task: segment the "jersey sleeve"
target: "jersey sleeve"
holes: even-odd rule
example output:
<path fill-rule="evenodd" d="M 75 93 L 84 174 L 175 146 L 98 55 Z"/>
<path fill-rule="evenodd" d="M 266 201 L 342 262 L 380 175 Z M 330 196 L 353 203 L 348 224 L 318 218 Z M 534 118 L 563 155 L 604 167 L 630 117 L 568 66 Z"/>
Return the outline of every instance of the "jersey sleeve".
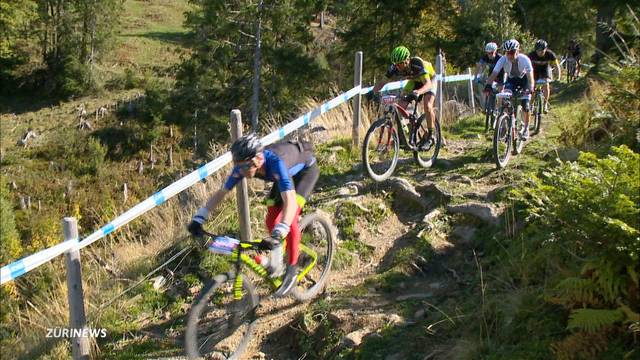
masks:
<path fill-rule="evenodd" d="M 242 178 L 239 168 L 234 166 L 234 167 L 231 173 L 227 178 L 223 186 L 227 191 L 228 191 L 232 190 L 235 186 Z"/>
<path fill-rule="evenodd" d="M 521 64 L 524 71 L 524 73 L 529 73 L 533 72 L 533 68 L 532 63 L 528 56 L 521 54 L 522 56 L 521 55 L 518 59 L 519 66 Z"/>
<path fill-rule="evenodd" d="M 548 57 L 550 61 L 556 61 L 558 59 L 556 54 L 552 51 L 551 50 L 547 50 L 547 51 L 549 55 Z"/>
<path fill-rule="evenodd" d="M 388 78 L 392 78 L 393 77 L 398 76 L 398 69 L 392 64 L 391 64 L 388 69 L 386 73 L 386 77 Z"/>
<path fill-rule="evenodd" d="M 286 165 L 283 160 L 278 158 L 277 160 L 273 160 L 272 167 L 273 175 L 274 179 L 278 182 L 278 187 L 281 192 L 289 191 L 294 189 L 294 185 L 292 180 L 290 176 Z"/>
<path fill-rule="evenodd" d="M 496 63 L 496 64 L 493 69 L 492 74 L 497 76 L 500 71 L 503 70 L 507 57 L 505 56 L 501 56 Z"/>

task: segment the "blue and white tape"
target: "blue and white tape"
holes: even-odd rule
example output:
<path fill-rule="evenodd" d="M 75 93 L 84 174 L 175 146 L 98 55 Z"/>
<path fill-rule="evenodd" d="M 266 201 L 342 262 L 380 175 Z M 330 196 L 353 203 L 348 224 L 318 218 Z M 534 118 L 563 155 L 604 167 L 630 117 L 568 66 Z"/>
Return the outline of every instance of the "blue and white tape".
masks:
<path fill-rule="evenodd" d="M 65 241 L 50 248 L 46 249 L 17 261 L 2 267 L 0 270 L 0 284 L 3 284 L 16 278 L 51 260 L 61 254 L 73 248 L 78 246 L 78 239 L 74 239 Z"/>

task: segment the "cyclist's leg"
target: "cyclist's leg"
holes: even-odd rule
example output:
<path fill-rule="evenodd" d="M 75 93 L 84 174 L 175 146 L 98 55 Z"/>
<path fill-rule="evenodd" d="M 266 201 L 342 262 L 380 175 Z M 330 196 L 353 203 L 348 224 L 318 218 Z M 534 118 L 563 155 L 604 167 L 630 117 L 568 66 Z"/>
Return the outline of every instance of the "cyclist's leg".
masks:
<path fill-rule="evenodd" d="M 297 263 L 299 255 L 299 246 L 301 238 L 301 233 L 298 224 L 298 219 L 301 212 L 309 197 L 312 192 L 319 177 L 320 173 L 319 168 L 315 162 L 313 165 L 303 170 L 293 178 L 296 192 L 296 199 L 298 207 L 294 222 L 291 224 L 291 228 L 287 240 L 287 244 L 289 256 L 289 264 L 293 265 Z"/>
<path fill-rule="evenodd" d="M 411 80 L 409 80 L 405 85 L 402 90 L 401 95 L 406 95 L 412 92 L 415 88 L 419 87 L 415 81 Z M 401 99 L 398 103 L 400 106 L 406 109 L 408 105 L 408 103 Z"/>
<path fill-rule="evenodd" d="M 424 94 L 423 98 L 423 102 L 424 112 L 426 115 L 427 121 L 427 125 L 430 132 L 432 134 L 435 127 L 435 111 L 434 107 L 435 103 L 435 94 L 432 89 Z"/>

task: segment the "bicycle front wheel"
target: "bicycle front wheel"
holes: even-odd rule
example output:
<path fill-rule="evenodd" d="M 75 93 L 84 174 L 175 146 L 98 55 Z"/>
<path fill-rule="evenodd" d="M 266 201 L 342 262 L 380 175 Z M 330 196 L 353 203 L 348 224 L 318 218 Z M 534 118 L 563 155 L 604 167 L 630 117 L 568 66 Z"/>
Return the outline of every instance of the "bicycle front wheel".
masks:
<path fill-rule="evenodd" d="M 515 154 L 520 154 L 523 149 L 525 140 L 523 139 L 521 135 L 524 128 L 524 112 L 520 104 L 516 109 L 516 118 L 515 127 L 512 132 L 517 132 L 513 136 L 513 146 Z M 531 115 L 529 118 L 531 124 Z"/>
<path fill-rule="evenodd" d="M 536 95 L 535 102 L 533 108 L 533 117 L 530 117 L 529 128 L 530 133 L 535 135 L 539 133 L 543 114 L 544 104 L 544 100 L 540 91 Z"/>
<path fill-rule="evenodd" d="M 307 301 L 316 297 L 322 290 L 326 284 L 331 268 L 335 249 L 336 237 L 336 231 L 330 220 L 319 212 L 315 212 L 305 216 L 301 219 L 299 224 L 302 236 L 300 247 L 301 249 L 298 264 L 301 272 L 298 276 L 298 281 L 296 286 L 292 292 L 293 297 L 300 301 Z"/>
<path fill-rule="evenodd" d="M 414 160 L 421 166 L 427 168 L 432 166 L 436 161 L 441 145 L 441 138 L 440 125 L 438 119 L 435 118 L 432 139 L 428 139 L 428 125 L 424 114 L 423 113 L 418 121 L 421 125 L 416 131 L 416 139 L 418 150 L 413 151 Z"/>
<path fill-rule="evenodd" d="M 508 162 L 511 154 L 512 140 L 512 133 L 510 124 L 511 120 L 510 115 L 506 113 L 502 113 L 497 119 L 493 139 L 493 150 L 495 163 L 498 169 L 505 167 Z"/>
<path fill-rule="evenodd" d="M 242 276 L 242 294 L 238 301 L 234 295 L 235 273 L 219 274 L 206 283 L 194 301 L 188 317 L 185 335 L 185 343 L 186 353 L 189 359 L 199 359 L 205 356 L 209 359 L 239 359 L 249 344 L 257 322 L 255 311 L 258 304 L 258 297 L 252 284 L 246 276 Z"/>
<path fill-rule="evenodd" d="M 362 150 L 362 158 L 365 170 L 369 177 L 378 182 L 385 180 L 391 176 L 397 164 L 399 155 L 399 142 L 398 135 L 393 126 L 391 121 L 385 118 L 382 118 L 377 120 L 371 125 L 366 134 Z"/>

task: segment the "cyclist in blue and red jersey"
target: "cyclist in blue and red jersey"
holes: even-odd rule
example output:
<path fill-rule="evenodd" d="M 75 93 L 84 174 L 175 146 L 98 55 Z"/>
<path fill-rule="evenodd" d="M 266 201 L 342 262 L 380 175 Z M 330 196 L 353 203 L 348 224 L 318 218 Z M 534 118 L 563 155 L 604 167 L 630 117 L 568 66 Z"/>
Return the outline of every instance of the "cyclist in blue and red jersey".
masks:
<path fill-rule="evenodd" d="M 263 148 L 258 137 L 254 133 L 238 138 L 231 146 L 231 150 L 234 166 L 223 186 L 209 198 L 205 206 L 199 209 L 187 228 L 195 237 L 204 235 L 202 227 L 211 212 L 215 210 L 225 197 L 242 178 L 258 178 L 274 184 L 267 199 L 267 207 L 266 226 L 271 235 L 272 248 L 269 268 L 271 276 L 277 277 L 284 273 L 283 283 L 276 292 L 275 296 L 284 296 L 292 289 L 296 282 L 298 257 L 301 234 L 298 224 L 299 216 L 317 181 L 320 173 L 311 143 L 305 142 L 280 142 Z M 282 241 L 286 238 L 288 261 L 286 269 L 282 261 L 284 255 Z"/>

